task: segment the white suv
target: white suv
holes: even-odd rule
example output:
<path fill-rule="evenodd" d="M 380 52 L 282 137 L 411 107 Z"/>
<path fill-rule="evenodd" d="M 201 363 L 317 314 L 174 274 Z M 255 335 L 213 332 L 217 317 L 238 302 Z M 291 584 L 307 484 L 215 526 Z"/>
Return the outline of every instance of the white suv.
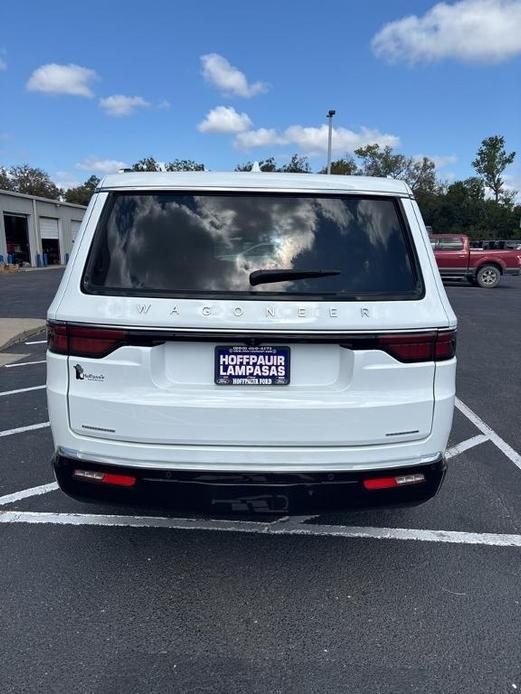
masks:
<path fill-rule="evenodd" d="M 455 387 L 455 317 L 444 291 L 418 207 L 406 183 L 389 179 L 323 175 L 203 172 L 199 173 L 126 173 L 105 177 L 89 205 L 64 277 L 48 313 L 48 403 L 55 446 L 54 469 L 61 488 L 76 498 L 128 502 L 159 500 L 180 509 L 187 505 L 215 513 L 232 510 L 293 513 L 311 509 L 418 503 L 436 494 L 445 473 L 444 453 L 452 421 Z"/>

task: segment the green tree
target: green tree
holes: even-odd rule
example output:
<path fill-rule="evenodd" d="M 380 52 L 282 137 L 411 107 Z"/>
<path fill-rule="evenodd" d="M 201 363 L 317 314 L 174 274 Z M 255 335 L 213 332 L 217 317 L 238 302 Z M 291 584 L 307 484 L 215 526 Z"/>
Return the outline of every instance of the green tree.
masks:
<path fill-rule="evenodd" d="M 100 181 L 100 179 L 94 175 L 91 175 L 82 185 L 68 189 L 64 194 L 65 201 L 67 202 L 87 206 L 96 188 Z"/>
<path fill-rule="evenodd" d="M 416 197 L 426 224 L 432 226 L 434 233 L 466 233 L 473 237 L 479 237 L 479 225 L 483 219 L 485 199 L 485 189 L 481 179 L 474 177 L 461 181 L 457 181 L 449 185 L 441 186 L 434 192 L 420 192 Z"/>
<path fill-rule="evenodd" d="M 411 188 L 413 192 L 434 193 L 437 186 L 435 163 L 427 157 L 417 158 L 397 153 L 389 146 L 381 148 L 378 144 L 372 144 L 355 150 L 355 154 L 361 161 L 360 173 L 369 176 L 389 177 L 404 180 Z"/>
<path fill-rule="evenodd" d="M 279 168 L 279 172 L 290 173 L 311 173 L 311 168 L 308 161 L 308 157 L 294 153 L 291 158 L 290 161 Z"/>
<path fill-rule="evenodd" d="M 48 174 L 43 170 L 24 164 L 25 165 L 15 166 L 10 168 L 9 173 L 12 183 L 12 190 L 21 193 L 53 199 L 59 199 L 62 191 L 51 181 Z"/>
<path fill-rule="evenodd" d="M 0 166 L 0 190 L 12 190 L 12 181 L 10 177 L 6 168 Z"/>
<path fill-rule="evenodd" d="M 274 172 L 278 171 L 277 164 L 275 158 L 272 156 L 258 162 L 259 167 L 262 172 Z M 235 168 L 235 171 L 240 171 L 247 172 L 252 170 L 253 166 L 253 162 L 249 161 L 242 164 L 238 164 Z"/>
<path fill-rule="evenodd" d="M 331 174 L 340 175 L 354 175 L 359 174 L 359 169 L 357 163 L 351 155 L 345 153 L 344 157 L 331 162 Z M 321 174 L 327 174 L 327 167 L 323 167 L 319 172 Z"/>
<path fill-rule="evenodd" d="M 512 238 L 519 237 L 519 223 L 521 206 L 514 206 L 511 200 L 503 200 L 502 204 L 498 204 L 492 199 L 485 200 L 484 215 L 480 230 L 480 237 L 497 238 Z"/>
<path fill-rule="evenodd" d="M 177 159 L 163 164 L 157 161 L 151 155 L 140 160 L 132 165 L 131 170 L 134 171 L 150 172 L 159 171 L 205 171 L 205 165 L 191 160 L 183 160 Z"/>
<path fill-rule="evenodd" d="M 165 168 L 168 171 L 205 171 L 205 165 L 201 163 L 196 162 L 192 160 L 184 160 L 176 159 L 171 162 L 166 163 Z"/>
<path fill-rule="evenodd" d="M 502 176 L 506 167 L 514 162 L 516 152 L 507 153 L 505 149 L 505 142 L 504 137 L 495 135 L 484 139 L 481 144 L 476 157 L 473 161 L 472 165 L 483 180 L 486 186 L 492 191 L 497 204 L 504 194 L 504 181 Z"/>
<path fill-rule="evenodd" d="M 407 167 L 403 177 L 416 195 L 420 193 L 434 193 L 438 186 L 436 178 L 436 168 L 434 162 L 425 156 L 419 159 L 411 158 L 407 158 Z"/>
<path fill-rule="evenodd" d="M 151 155 L 142 159 L 132 165 L 131 168 L 132 171 L 148 172 L 161 171 L 160 167 L 158 163 Z"/>
<path fill-rule="evenodd" d="M 395 154 L 390 146 L 382 148 L 377 144 L 372 144 L 356 149 L 354 153 L 361 161 L 361 172 L 363 175 L 385 177 L 402 178 L 408 167 L 408 160 L 403 154 Z"/>
<path fill-rule="evenodd" d="M 512 198 L 503 200 L 501 204 L 497 204 L 494 199 L 487 199 L 484 181 L 478 177 L 472 177 L 462 181 L 458 181 L 446 186 L 438 186 L 437 192 L 433 194 L 420 194 L 416 195 L 425 223 L 432 226 L 435 233 L 464 233 L 475 239 L 490 238 L 514 238 L 519 236 L 519 222 L 521 214 L 521 206 L 514 204 Z"/>
<path fill-rule="evenodd" d="M 276 159 L 272 156 L 258 162 L 261 171 L 266 172 L 302 173 L 311 173 L 311 169 L 307 157 L 296 154 L 293 154 L 289 162 L 281 166 L 277 164 Z M 237 171 L 251 171 L 253 167 L 253 163 L 249 161 L 242 164 L 238 164 L 235 169 Z"/>

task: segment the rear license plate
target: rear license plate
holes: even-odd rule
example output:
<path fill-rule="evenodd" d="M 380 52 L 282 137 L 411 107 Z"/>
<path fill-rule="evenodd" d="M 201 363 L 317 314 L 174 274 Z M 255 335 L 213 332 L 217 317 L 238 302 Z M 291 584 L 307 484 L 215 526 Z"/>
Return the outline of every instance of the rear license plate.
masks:
<path fill-rule="evenodd" d="M 290 347 L 262 346 L 258 347 L 238 346 L 215 346 L 215 384 L 220 385 L 288 385 L 290 381 Z"/>

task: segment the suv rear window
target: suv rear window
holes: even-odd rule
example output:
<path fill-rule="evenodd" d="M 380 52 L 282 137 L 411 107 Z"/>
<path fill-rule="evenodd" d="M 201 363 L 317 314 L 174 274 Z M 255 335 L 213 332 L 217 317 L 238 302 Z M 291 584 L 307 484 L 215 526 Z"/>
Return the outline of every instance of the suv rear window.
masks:
<path fill-rule="evenodd" d="M 416 299 L 424 292 L 409 233 L 404 224 L 398 202 L 392 198 L 327 195 L 229 193 L 125 192 L 110 194 L 95 234 L 83 278 L 83 292 L 109 295 L 186 297 L 239 296 L 246 298 L 264 298 L 271 296 L 290 299 L 296 296 L 348 300 L 369 299 Z M 250 274 L 256 270 L 276 270 L 297 272 L 334 271 L 334 274 L 284 280 L 250 285 Z"/>

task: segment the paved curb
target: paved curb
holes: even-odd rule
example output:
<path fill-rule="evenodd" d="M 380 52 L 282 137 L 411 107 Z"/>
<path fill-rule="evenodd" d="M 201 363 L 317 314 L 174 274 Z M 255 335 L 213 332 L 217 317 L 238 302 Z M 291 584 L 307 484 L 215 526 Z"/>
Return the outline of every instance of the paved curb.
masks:
<path fill-rule="evenodd" d="M 46 327 L 46 323 L 43 319 L 39 324 L 20 332 L 19 332 L 7 339 L 7 341 L 0 345 L 0 352 L 22 341 L 27 338 L 32 336 L 40 332 Z"/>
<path fill-rule="evenodd" d="M 18 272 L 36 272 L 43 271 L 62 270 L 66 268 L 66 265 L 51 265 L 53 266 L 37 267 L 32 267 L 20 268 Z M 17 273 L 12 273 L 15 274 Z"/>

